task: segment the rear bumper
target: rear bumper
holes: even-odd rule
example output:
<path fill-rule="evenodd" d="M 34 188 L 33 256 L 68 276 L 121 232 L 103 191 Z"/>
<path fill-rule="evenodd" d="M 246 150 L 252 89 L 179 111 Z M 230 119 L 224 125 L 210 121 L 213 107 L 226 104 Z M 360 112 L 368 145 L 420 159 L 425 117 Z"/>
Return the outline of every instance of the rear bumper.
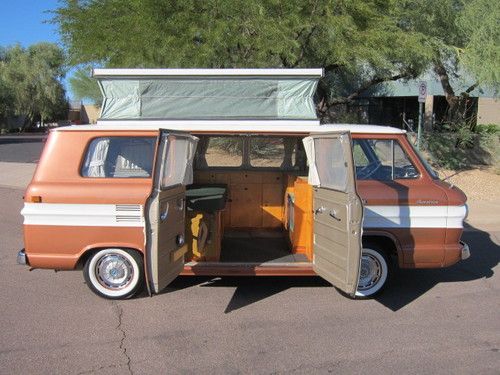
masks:
<path fill-rule="evenodd" d="M 462 241 L 460 241 L 461 246 L 462 244 L 461 256 L 461 260 L 464 260 L 469 258 L 470 256 L 470 250 L 468 244 Z"/>
<path fill-rule="evenodd" d="M 17 263 L 21 265 L 29 265 L 29 264 L 25 251 L 25 249 L 23 249 L 19 251 L 17 255 Z"/>

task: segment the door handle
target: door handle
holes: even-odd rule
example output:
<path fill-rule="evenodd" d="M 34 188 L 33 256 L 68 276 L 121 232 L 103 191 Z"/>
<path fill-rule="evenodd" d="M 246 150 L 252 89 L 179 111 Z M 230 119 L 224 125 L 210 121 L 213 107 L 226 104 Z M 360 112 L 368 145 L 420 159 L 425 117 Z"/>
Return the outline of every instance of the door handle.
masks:
<path fill-rule="evenodd" d="M 337 213 L 336 210 L 331 210 L 329 214 L 332 218 L 338 221 L 341 221 L 341 218 L 337 217 Z"/>
<path fill-rule="evenodd" d="M 168 215 L 169 208 L 169 204 L 168 203 L 163 207 L 161 208 L 160 217 L 161 222 L 163 222 L 167 219 Z"/>
<path fill-rule="evenodd" d="M 324 212 L 325 211 L 325 207 L 321 206 L 317 208 L 314 211 L 315 214 L 320 214 Z"/>

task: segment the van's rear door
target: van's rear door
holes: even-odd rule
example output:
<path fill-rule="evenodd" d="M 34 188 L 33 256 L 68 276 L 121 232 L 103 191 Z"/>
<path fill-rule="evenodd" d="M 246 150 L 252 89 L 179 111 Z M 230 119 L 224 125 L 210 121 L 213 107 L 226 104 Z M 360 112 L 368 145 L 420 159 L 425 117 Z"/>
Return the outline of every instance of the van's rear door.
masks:
<path fill-rule="evenodd" d="M 161 129 L 156 158 L 153 190 L 146 206 L 146 259 L 149 290 L 155 293 L 159 292 L 178 276 L 184 266 L 184 255 L 187 249 L 184 243 L 185 235 L 185 186 L 192 183 L 193 173 L 193 159 L 198 139 L 187 133 L 175 132 Z"/>
<path fill-rule="evenodd" d="M 309 183 L 314 186 L 313 208 L 314 212 L 314 245 L 313 266 L 316 273 L 349 295 L 354 296 L 357 288 L 360 268 L 361 254 L 362 219 L 363 213 L 362 203 L 356 191 L 354 162 L 351 148 L 352 143 L 349 132 L 333 132 L 319 135 L 312 135 L 304 139 L 304 143 L 309 163 Z"/>

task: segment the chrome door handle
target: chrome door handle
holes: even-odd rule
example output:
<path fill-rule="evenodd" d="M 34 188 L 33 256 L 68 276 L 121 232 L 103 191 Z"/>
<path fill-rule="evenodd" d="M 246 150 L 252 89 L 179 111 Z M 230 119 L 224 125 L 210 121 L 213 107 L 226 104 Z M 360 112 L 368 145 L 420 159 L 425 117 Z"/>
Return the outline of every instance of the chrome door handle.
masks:
<path fill-rule="evenodd" d="M 342 221 L 341 220 L 338 216 L 337 218 L 337 212 L 335 210 L 331 210 L 329 214 L 332 218 L 338 221 Z"/>
<path fill-rule="evenodd" d="M 316 214 L 320 214 L 324 212 L 325 211 L 325 207 L 321 206 L 320 207 L 315 209 L 314 213 Z"/>
<path fill-rule="evenodd" d="M 170 206 L 168 202 L 163 208 L 161 212 L 160 213 L 160 218 L 161 222 L 163 222 L 167 219 L 168 215 L 169 207 Z"/>

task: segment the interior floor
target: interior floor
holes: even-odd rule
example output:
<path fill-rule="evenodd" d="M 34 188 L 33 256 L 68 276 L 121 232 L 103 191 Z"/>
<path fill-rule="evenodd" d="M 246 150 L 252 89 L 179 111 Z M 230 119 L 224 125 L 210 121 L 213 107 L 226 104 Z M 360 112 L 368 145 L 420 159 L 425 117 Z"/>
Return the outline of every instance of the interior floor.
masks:
<path fill-rule="evenodd" d="M 285 263 L 308 262 L 307 257 L 303 254 L 292 254 L 285 233 L 277 231 L 238 231 L 233 230 L 225 232 L 222 242 L 220 262 L 233 263 Z"/>

